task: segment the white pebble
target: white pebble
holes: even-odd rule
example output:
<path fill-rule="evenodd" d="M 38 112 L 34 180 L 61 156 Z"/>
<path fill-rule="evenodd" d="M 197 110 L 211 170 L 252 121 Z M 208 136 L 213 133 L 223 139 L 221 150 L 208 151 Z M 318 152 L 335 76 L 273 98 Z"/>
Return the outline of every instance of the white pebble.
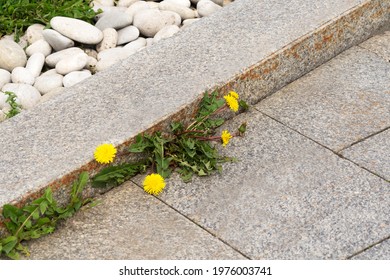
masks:
<path fill-rule="evenodd" d="M 167 1 L 163 1 L 159 3 L 159 9 L 162 10 L 171 11 L 175 12 L 180 15 L 181 18 L 184 19 L 196 18 L 196 13 L 191 9 L 181 5 L 179 5 L 175 3 Z"/>
<path fill-rule="evenodd" d="M 191 7 L 191 3 L 190 0 L 165 0 L 163 1 L 170 2 L 175 3 L 175 4 L 183 6 L 189 8 Z"/>
<path fill-rule="evenodd" d="M 91 76 L 92 76 L 91 72 L 87 70 L 88 71 L 74 71 L 64 76 L 63 83 L 64 87 L 70 87 L 86 79 Z"/>
<path fill-rule="evenodd" d="M 152 37 L 160 30 L 164 27 L 170 25 L 175 24 L 176 20 L 175 16 L 173 14 L 162 11 L 155 9 L 149 9 L 145 10 L 142 10 L 136 13 L 133 21 L 133 25 L 137 27 L 144 36 L 148 37 Z"/>
<path fill-rule="evenodd" d="M 32 56 L 35 53 L 42 53 L 45 57 L 51 54 L 52 49 L 48 42 L 47 42 L 43 39 L 39 39 L 28 47 L 27 46 L 26 53 L 28 56 Z"/>
<path fill-rule="evenodd" d="M 37 104 L 41 96 L 41 95 L 38 90 L 34 87 L 30 85 L 26 84 L 13 83 L 9 83 L 4 86 L 3 85 L 2 91 L 4 92 L 9 91 L 14 93 L 17 97 L 16 102 L 21 105 L 23 109 L 28 109 L 32 108 L 35 104 Z"/>
<path fill-rule="evenodd" d="M 107 28 L 103 30 L 103 40 L 98 44 L 96 48 L 98 52 L 100 52 L 104 50 L 116 47 L 118 39 L 118 32 L 113 28 Z"/>
<path fill-rule="evenodd" d="M 28 43 L 31 44 L 41 39 L 43 39 L 42 31 L 44 30 L 45 26 L 41 24 L 33 24 L 27 28 L 26 33 Z"/>
<path fill-rule="evenodd" d="M 84 68 L 87 64 L 88 60 L 88 55 L 83 52 L 74 56 L 70 57 L 66 57 L 62 59 L 57 63 L 55 67 L 56 71 L 60 74 L 65 75 L 71 72 L 80 70 Z"/>
<path fill-rule="evenodd" d="M 2 69 L 0 69 L 0 89 L 6 84 L 11 82 L 11 73 L 9 71 Z"/>
<path fill-rule="evenodd" d="M 154 37 L 154 43 L 156 43 L 161 40 L 167 38 L 171 37 L 172 36 L 179 31 L 180 31 L 180 28 L 178 26 L 174 25 L 169 25 L 171 26 L 167 26 L 160 30 Z"/>
<path fill-rule="evenodd" d="M 147 39 L 141 37 L 136 40 L 125 45 L 124 48 L 134 53 L 142 48 L 146 46 L 147 42 Z"/>
<path fill-rule="evenodd" d="M 223 8 L 220 5 L 216 4 L 212 1 L 208 0 L 200 0 L 197 4 L 197 10 L 198 14 L 202 17 L 209 16 L 215 12 Z"/>
<path fill-rule="evenodd" d="M 48 74 L 37 77 L 35 83 L 34 82 L 34 87 L 43 95 L 44 95 L 55 89 L 63 86 L 63 76 L 59 74 L 55 73 L 51 74 Z"/>
<path fill-rule="evenodd" d="M 58 62 L 66 57 L 71 57 L 76 55 L 80 53 L 85 53 L 81 49 L 76 47 L 72 47 L 72 48 L 67 49 L 57 52 L 54 53 L 46 57 L 45 61 L 48 66 L 51 67 L 55 67 Z"/>
<path fill-rule="evenodd" d="M 42 31 L 42 34 L 44 38 L 56 52 L 64 49 L 69 48 L 74 46 L 74 42 L 70 39 L 64 36 L 58 32 L 52 29 L 47 29 Z"/>
<path fill-rule="evenodd" d="M 92 25 L 84 21 L 77 19 L 66 17 L 56 16 L 51 19 L 50 22 L 51 27 L 63 35 L 75 41 L 85 44 L 98 44 L 103 38 L 103 33 L 99 29 Z"/>
<path fill-rule="evenodd" d="M 95 25 L 97 29 L 103 30 L 107 28 L 111 28 L 118 29 L 123 28 L 130 25 L 132 23 L 133 19 L 131 15 L 125 12 L 111 11 L 107 12 L 105 12 L 103 16 L 97 21 Z"/>
<path fill-rule="evenodd" d="M 122 7 L 128 7 L 139 1 L 140 0 L 120 0 L 117 2 L 117 6 Z"/>
<path fill-rule="evenodd" d="M 11 40 L 3 39 L 1 40 L 0 41 L 0 68 L 4 69 L 10 72 L 16 67 L 20 66 L 23 67 L 26 65 L 27 59 L 26 55 L 24 51 L 18 44 Z"/>
<path fill-rule="evenodd" d="M 149 5 L 144 1 L 138 1 L 129 7 L 125 12 L 132 16 L 133 20 L 134 19 L 134 15 L 138 12 L 142 10 L 150 9 Z"/>
<path fill-rule="evenodd" d="M 28 60 L 26 65 L 26 69 L 27 69 L 31 72 L 34 77 L 35 78 L 39 76 L 41 72 L 45 62 L 45 56 L 41 53 L 34 53 Z"/>
<path fill-rule="evenodd" d="M 11 77 L 12 83 L 20 83 L 24 84 L 33 85 L 35 80 L 35 78 L 31 72 L 27 69 L 23 67 L 17 67 L 15 68 L 14 68 L 11 74 Z"/>
<path fill-rule="evenodd" d="M 93 5 L 110 6 L 114 6 L 114 0 L 95 0 L 93 1 L 92 2 Z"/>
<path fill-rule="evenodd" d="M 124 28 L 119 30 L 118 31 L 117 45 L 121 45 L 135 40 L 139 37 L 140 33 L 138 29 L 134 26 L 128 26 Z"/>

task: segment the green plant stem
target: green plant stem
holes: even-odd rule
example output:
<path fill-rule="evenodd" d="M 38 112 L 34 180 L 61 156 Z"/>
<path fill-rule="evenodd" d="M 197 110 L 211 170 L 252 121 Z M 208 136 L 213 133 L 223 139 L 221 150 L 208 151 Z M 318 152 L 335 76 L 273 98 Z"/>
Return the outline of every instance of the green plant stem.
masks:
<path fill-rule="evenodd" d="M 192 127 L 196 128 L 197 127 L 202 124 L 210 117 L 222 111 L 223 109 L 228 108 L 227 104 L 224 104 L 224 106 L 218 108 L 218 109 L 211 113 L 203 117 L 199 120 L 196 120 L 189 125 L 186 130 L 191 130 Z"/>
<path fill-rule="evenodd" d="M 18 235 L 19 233 L 23 228 L 27 222 L 29 220 L 30 220 L 33 215 L 39 208 L 39 206 L 37 206 L 35 210 L 32 212 L 31 213 L 24 221 L 20 227 L 19 227 L 14 236 L 18 238 L 19 241 Z"/>

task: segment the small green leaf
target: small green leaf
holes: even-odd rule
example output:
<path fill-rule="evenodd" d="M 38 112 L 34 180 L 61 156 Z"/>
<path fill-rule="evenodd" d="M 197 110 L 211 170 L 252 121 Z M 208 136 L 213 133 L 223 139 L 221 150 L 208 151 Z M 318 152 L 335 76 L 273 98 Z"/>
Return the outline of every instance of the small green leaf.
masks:
<path fill-rule="evenodd" d="M 245 121 L 244 123 L 242 123 L 238 129 L 238 130 L 240 134 L 244 134 L 246 132 L 247 124 Z"/>
<path fill-rule="evenodd" d="M 32 218 L 35 220 L 37 220 L 40 216 L 38 209 L 37 207 L 36 210 L 31 213 L 32 214 Z"/>
<path fill-rule="evenodd" d="M 239 107 L 243 109 L 244 111 L 248 111 L 249 110 L 249 106 L 245 101 L 241 100 L 239 100 Z"/>
<path fill-rule="evenodd" d="M 177 133 L 182 131 L 183 130 L 183 126 L 182 123 L 178 122 L 174 122 L 172 123 L 171 124 L 171 129 L 172 133 L 176 134 Z"/>
<path fill-rule="evenodd" d="M 17 223 L 18 216 L 22 215 L 23 213 L 24 212 L 20 209 L 12 205 L 7 204 L 3 206 L 2 216 L 3 215 L 5 219 L 9 218 L 12 221 L 16 223 Z"/>
<path fill-rule="evenodd" d="M 47 209 L 48 204 L 47 201 L 42 201 L 39 206 L 41 214 L 44 215 Z"/>
<path fill-rule="evenodd" d="M 136 143 L 135 143 L 131 145 L 130 144 L 129 151 L 135 153 L 139 153 L 143 152 L 148 148 L 152 148 L 153 146 L 153 144 L 148 139 L 143 136 L 139 134 L 139 135 L 136 136 Z"/>
<path fill-rule="evenodd" d="M 203 169 L 201 169 L 198 171 L 198 175 L 201 176 L 205 176 L 208 174 L 206 173 L 205 173 Z"/>
<path fill-rule="evenodd" d="M 51 204 L 53 203 L 53 199 L 52 192 L 51 188 L 47 188 L 45 192 L 45 197 L 47 201 Z"/>
<path fill-rule="evenodd" d="M 17 237 L 13 236 L 10 236 L 2 240 L 2 250 L 7 254 L 9 254 L 12 249 L 16 246 L 18 242 Z"/>

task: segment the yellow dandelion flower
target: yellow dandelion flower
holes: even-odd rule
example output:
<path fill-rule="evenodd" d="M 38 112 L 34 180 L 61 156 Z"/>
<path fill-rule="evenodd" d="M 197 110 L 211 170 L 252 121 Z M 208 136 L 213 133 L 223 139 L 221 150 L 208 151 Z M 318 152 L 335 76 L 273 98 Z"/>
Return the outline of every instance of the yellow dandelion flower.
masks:
<path fill-rule="evenodd" d="M 227 145 L 232 137 L 232 135 L 227 131 L 229 130 L 224 130 L 221 135 L 221 139 L 224 147 Z"/>
<path fill-rule="evenodd" d="M 114 159 L 117 151 L 113 144 L 104 144 L 100 145 L 96 148 L 94 153 L 94 157 L 97 162 L 102 164 L 107 163 L 113 162 Z"/>
<path fill-rule="evenodd" d="M 234 91 L 230 91 L 229 94 L 231 96 L 238 100 L 239 99 L 239 95 Z"/>
<path fill-rule="evenodd" d="M 157 195 L 161 193 L 165 186 L 165 182 L 163 177 L 161 175 L 154 173 L 149 175 L 144 179 L 143 185 L 144 187 L 144 191 L 150 194 L 152 194 Z"/>
<path fill-rule="evenodd" d="M 239 108 L 239 104 L 237 99 L 234 97 L 230 95 L 225 95 L 224 98 L 227 104 L 232 111 L 237 112 Z"/>

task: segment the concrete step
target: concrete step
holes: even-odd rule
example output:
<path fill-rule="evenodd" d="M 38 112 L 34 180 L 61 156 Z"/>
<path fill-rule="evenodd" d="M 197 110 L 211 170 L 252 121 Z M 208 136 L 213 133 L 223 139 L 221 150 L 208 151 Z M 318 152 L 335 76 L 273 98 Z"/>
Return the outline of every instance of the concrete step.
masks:
<path fill-rule="evenodd" d="M 225 164 L 222 174 L 195 178 L 185 185 L 176 173 L 167 180 L 167 187 L 159 197 L 150 196 L 142 190 L 143 176 L 139 176 L 101 197 L 101 204 L 78 213 L 52 235 L 29 243 L 32 259 L 390 259 L 390 144 L 389 140 L 390 122 L 390 64 L 384 55 L 390 48 L 390 38 L 387 32 L 346 51 L 255 105 L 249 112 L 241 114 L 223 125 L 220 130 L 234 131 L 243 122 L 248 122 L 246 137 L 232 139 L 226 148 L 219 147 L 222 154 L 236 157 L 238 162 Z"/>
<path fill-rule="evenodd" d="M 317 2 L 305 0 L 284 1 L 280 0 L 242 0 L 235 2 L 214 15 L 193 25 L 174 37 L 144 50 L 132 56 L 108 70 L 100 73 L 80 84 L 65 90 L 63 94 L 0 124 L 0 141 L 2 149 L 0 155 L 0 206 L 9 203 L 20 205 L 40 195 L 46 187 L 51 186 L 59 199 L 66 199 L 69 187 L 81 171 L 97 172 L 101 168 L 93 159 L 93 151 L 98 144 L 109 142 L 115 144 L 120 152 L 140 133 L 165 128 L 174 119 L 186 120 L 192 115 L 204 91 L 218 89 L 222 95 L 233 88 L 252 104 L 257 102 L 348 48 L 365 39 L 388 20 L 390 0 L 328 0 Z M 86 195 L 95 196 L 95 191 L 89 188 Z"/>

